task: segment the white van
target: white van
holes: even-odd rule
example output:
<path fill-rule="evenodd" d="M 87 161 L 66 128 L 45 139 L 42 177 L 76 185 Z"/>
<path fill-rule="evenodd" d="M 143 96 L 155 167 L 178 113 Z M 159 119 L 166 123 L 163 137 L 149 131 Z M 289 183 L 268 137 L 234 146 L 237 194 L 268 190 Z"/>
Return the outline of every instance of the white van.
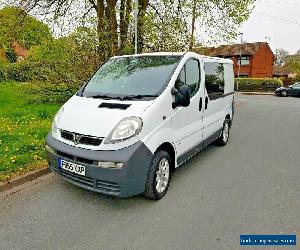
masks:
<path fill-rule="evenodd" d="M 62 106 L 56 115 L 51 130 L 46 139 L 46 146 L 49 165 L 53 172 L 70 182 L 90 190 L 106 194 L 125 197 L 143 193 L 146 197 L 157 200 L 163 197 L 167 191 L 173 170 L 182 164 L 212 142 L 222 145 L 227 143 L 233 116 L 234 81 L 233 64 L 231 60 L 202 56 L 192 52 L 184 53 L 154 53 L 114 57 L 104 63 L 81 90 Z"/>

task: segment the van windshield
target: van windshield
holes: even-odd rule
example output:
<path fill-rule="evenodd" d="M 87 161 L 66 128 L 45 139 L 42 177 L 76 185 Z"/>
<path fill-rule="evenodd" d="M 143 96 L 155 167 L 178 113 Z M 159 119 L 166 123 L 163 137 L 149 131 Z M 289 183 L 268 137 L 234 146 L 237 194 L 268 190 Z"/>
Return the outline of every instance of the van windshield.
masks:
<path fill-rule="evenodd" d="M 111 59 L 101 66 L 87 84 L 84 89 L 82 96 L 88 97 L 124 98 L 137 98 L 141 99 L 144 97 L 156 97 L 162 92 L 165 87 L 170 76 L 181 59 L 181 56 L 138 56 L 115 58 Z"/>

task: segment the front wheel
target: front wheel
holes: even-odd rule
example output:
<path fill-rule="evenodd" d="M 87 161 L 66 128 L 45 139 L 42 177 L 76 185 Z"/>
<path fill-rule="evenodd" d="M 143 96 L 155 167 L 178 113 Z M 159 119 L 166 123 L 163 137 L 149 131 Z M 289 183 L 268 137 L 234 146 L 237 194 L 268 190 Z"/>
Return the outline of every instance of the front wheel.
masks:
<path fill-rule="evenodd" d="M 145 187 L 145 190 L 143 194 L 146 197 L 150 199 L 157 200 L 161 199 L 166 193 L 168 189 L 170 180 L 171 178 L 171 158 L 169 154 L 165 151 L 161 150 L 158 150 L 154 155 L 151 162 Z"/>
<path fill-rule="evenodd" d="M 287 95 L 288 95 L 286 90 L 283 90 L 281 93 L 281 94 L 283 97 L 287 97 Z"/>
<path fill-rule="evenodd" d="M 230 119 L 226 118 L 223 124 L 222 132 L 220 136 L 216 141 L 216 144 L 222 146 L 226 145 L 229 139 L 230 131 Z"/>

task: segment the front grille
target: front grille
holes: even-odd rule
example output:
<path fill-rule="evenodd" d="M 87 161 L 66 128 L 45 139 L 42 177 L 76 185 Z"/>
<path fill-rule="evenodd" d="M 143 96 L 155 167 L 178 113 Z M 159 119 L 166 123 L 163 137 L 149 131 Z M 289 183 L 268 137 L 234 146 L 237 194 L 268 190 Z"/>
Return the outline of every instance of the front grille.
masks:
<path fill-rule="evenodd" d="M 80 157 L 77 157 L 60 151 L 57 151 L 57 154 L 62 157 L 65 158 L 75 161 L 76 161 L 83 163 L 90 164 L 92 165 L 96 163 L 92 160 Z"/>
<path fill-rule="evenodd" d="M 121 192 L 121 188 L 118 184 L 101 180 L 97 180 L 86 176 L 82 176 L 66 171 L 63 169 L 52 168 L 57 175 L 61 176 L 82 187 L 84 187 L 97 192 L 114 195 L 119 195 Z"/>
<path fill-rule="evenodd" d="M 74 141 L 74 134 L 70 132 L 62 130 L 61 131 L 61 137 L 66 140 Z"/>
<path fill-rule="evenodd" d="M 99 179 L 96 183 L 96 185 L 97 189 L 98 189 L 103 192 L 108 193 L 112 193 L 119 194 L 121 190 L 119 185 L 118 184 L 105 181 L 100 181 Z"/>
<path fill-rule="evenodd" d="M 102 143 L 103 139 L 104 138 L 95 137 L 87 135 L 84 135 L 67 131 L 63 130 L 61 130 L 61 137 L 66 140 L 74 142 L 76 144 L 80 144 L 94 146 L 98 146 Z"/>
<path fill-rule="evenodd" d="M 81 176 L 64 170 L 62 169 L 60 169 L 60 171 L 61 175 L 77 183 L 90 188 L 93 188 L 93 179 L 85 176 Z"/>
<path fill-rule="evenodd" d="M 90 145 L 95 146 L 99 146 L 101 143 L 103 139 L 92 137 L 84 136 L 83 135 L 79 141 L 80 144 Z"/>

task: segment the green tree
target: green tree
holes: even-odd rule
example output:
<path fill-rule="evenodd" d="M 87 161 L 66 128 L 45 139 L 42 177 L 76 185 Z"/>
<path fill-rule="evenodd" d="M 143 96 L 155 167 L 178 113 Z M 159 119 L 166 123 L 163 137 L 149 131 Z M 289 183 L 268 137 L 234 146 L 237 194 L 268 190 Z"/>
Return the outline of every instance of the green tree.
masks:
<path fill-rule="evenodd" d="M 150 1 L 146 15 L 149 19 L 144 28 L 146 37 L 145 48 L 152 50 L 181 50 L 192 49 L 195 43 L 199 44 L 199 42 L 214 43 L 229 41 L 237 36 L 238 28 L 249 16 L 253 7 L 255 0 L 194 0 L 188 0 L 184 1 L 176 0 L 168 1 L 164 0 L 162 1 Z"/>
<path fill-rule="evenodd" d="M 199 40 L 199 35 L 194 32 L 200 30 L 206 37 L 200 37 L 201 40 L 206 40 L 210 42 L 215 42 L 229 40 L 236 36 L 239 25 L 249 17 L 255 0 L 188 0 L 184 1 L 178 0 L 139 0 L 138 9 L 138 52 L 153 50 L 168 49 L 172 50 L 192 48 L 196 40 Z M 62 23 L 72 20 L 78 20 L 85 23 L 89 21 L 93 16 L 98 34 L 99 51 L 104 59 L 112 55 L 126 53 L 132 50 L 134 37 L 133 26 L 133 14 L 134 0 L 128 0 L 37 0 L 33 1 L 25 0 L 13 0 L 31 11 L 35 10 L 40 15 L 45 15 L 52 19 Z"/>
<path fill-rule="evenodd" d="M 27 14 L 23 9 L 14 7 L 6 7 L 0 10 L 0 46 L 7 50 L 10 49 L 13 42 L 17 42 L 24 46 L 28 49 L 36 45 L 42 44 L 43 42 L 52 38 L 52 36 L 48 26 L 35 18 Z"/>
<path fill-rule="evenodd" d="M 68 36 L 51 40 L 33 48 L 27 61 L 41 65 L 46 65 L 47 67 L 51 67 L 52 71 L 61 72 L 61 74 L 69 75 L 70 81 L 81 82 L 89 78 L 89 77 L 96 69 L 100 63 L 100 59 L 97 52 L 98 48 L 97 39 L 97 31 L 91 28 L 80 27 Z"/>
<path fill-rule="evenodd" d="M 287 56 L 285 62 L 285 66 L 291 70 L 291 71 L 295 73 L 299 76 L 300 74 L 300 54 L 294 54 L 296 55 L 291 55 Z"/>

